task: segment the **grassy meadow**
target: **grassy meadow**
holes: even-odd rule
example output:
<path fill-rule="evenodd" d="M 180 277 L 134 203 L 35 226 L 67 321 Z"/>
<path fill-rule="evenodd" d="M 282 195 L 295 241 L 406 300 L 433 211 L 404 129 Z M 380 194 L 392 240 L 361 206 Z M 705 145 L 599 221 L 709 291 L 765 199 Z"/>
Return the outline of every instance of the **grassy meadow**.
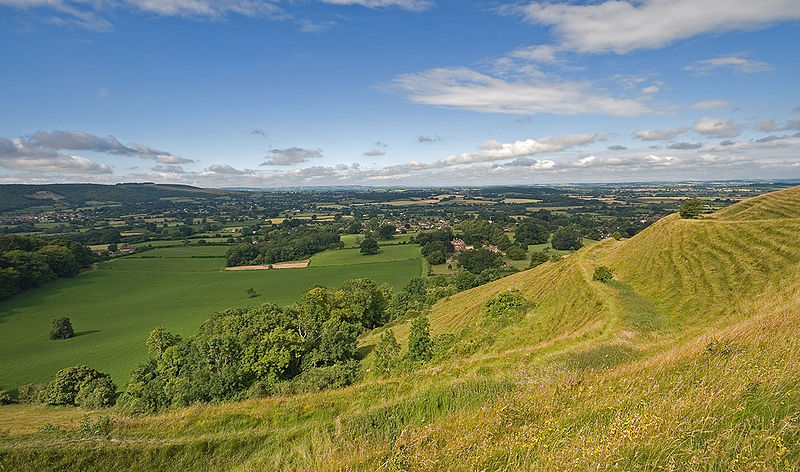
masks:
<path fill-rule="evenodd" d="M 33 290 L 0 304 L 0 389 L 12 389 L 22 384 L 45 381 L 61 368 L 78 364 L 86 364 L 111 375 L 118 386 L 124 385 L 133 366 L 147 357 L 145 340 L 150 330 L 160 326 L 185 336 L 193 334 L 211 313 L 233 307 L 255 305 L 268 302 L 284 305 L 293 303 L 305 289 L 314 284 L 334 286 L 348 279 L 367 278 L 400 288 L 411 278 L 421 275 L 421 261 L 417 245 L 383 247 L 375 256 L 361 256 L 357 250 L 332 250 L 315 255 L 309 268 L 254 271 L 224 271 L 226 246 L 198 246 L 161 248 L 99 264 L 98 269 Z M 51 320 L 58 315 L 70 317 L 77 336 L 69 340 L 53 341 L 48 339 Z M 253 287 L 259 295 L 249 299 L 244 290 Z"/>
<path fill-rule="evenodd" d="M 80 469 L 104 471 L 181 469 L 238 472 L 270 470 L 347 471 L 533 470 L 540 471 L 605 470 L 662 471 L 800 471 L 800 240 L 800 186 L 744 202 L 694 221 L 668 216 L 629 240 L 603 240 L 556 261 L 454 295 L 435 304 L 429 315 L 433 335 L 454 334 L 453 349 L 426 364 L 383 379 L 370 376 L 347 388 L 289 396 L 275 396 L 228 404 L 198 405 L 152 415 L 133 416 L 110 409 L 111 434 L 86 440 L 76 425 L 78 414 L 55 408 L 51 419 L 37 406 L 0 407 L 0 423 L 7 431 L 0 439 L 0 468 L 46 470 Z M 485 324 L 482 308 L 494 295 L 517 288 L 534 304 L 520 319 L 503 326 Z M 614 269 L 614 282 L 605 284 L 592 279 L 594 269 L 602 264 Z M 392 329 L 402 345 L 408 334 L 408 322 L 397 323 Z M 374 344 L 380 330 L 362 337 L 362 345 Z M 361 265 L 333 265 L 340 272 Z M 40 430 L 46 421 L 54 427 Z"/>

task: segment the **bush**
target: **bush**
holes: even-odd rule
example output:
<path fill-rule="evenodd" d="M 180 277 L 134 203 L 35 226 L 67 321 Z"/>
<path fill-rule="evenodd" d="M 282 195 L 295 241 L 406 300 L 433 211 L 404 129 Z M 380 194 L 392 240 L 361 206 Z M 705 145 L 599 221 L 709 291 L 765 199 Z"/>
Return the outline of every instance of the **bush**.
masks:
<path fill-rule="evenodd" d="M 96 421 L 92 421 L 87 414 L 82 420 L 79 429 L 81 436 L 85 438 L 92 437 L 107 437 L 111 431 L 111 425 L 110 418 L 105 415 L 98 417 Z"/>
<path fill-rule="evenodd" d="M 596 268 L 593 276 L 593 280 L 602 282 L 603 283 L 607 283 L 613 279 L 613 273 L 612 269 L 606 266 L 601 266 Z"/>
<path fill-rule="evenodd" d="M 680 209 L 680 217 L 687 219 L 696 218 L 705 210 L 706 206 L 705 202 L 701 199 L 697 198 L 693 198 L 685 201 Z"/>
<path fill-rule="evenodd" d="M 351 384 L 356 380 L 357 375 L 358 361 L 349 361 L 351 362 L 324 367 L 314 367 L 302 373 L 291 380 L 278 386 L 278 392 L 285 394 L 293 394 L 309 392 L 315 392 L 335 388 L 342 388 Z"/>
<path fill-rule="evenodd" d="M 18 388 L 18 401 L 22 403 L 26 403 L 31 404 L 41 402 L 40 398 L 41 392 L 45 389 L 46 385 L 39 383 L 34 384 L 29 384 L 23 385 Z"/>
<path fill-rule="evenodd" d="M 40 400 L 50 405 L 64 405 L 75 406 L 80 405 L 79 401 L 91 403 L 91 408 L 103 406 L 109 406 L 113 404 L 115 389 L 109 375 L 103 373 L 84 365 L 78 365 L 60 370 L 41 393 Z"/>
<path fill-rule="evenodd" d="M 375 348 L 375 368 L 378 375 L 386 376 L 390 375 L 395 368 L 401 348 L 394 335 L 393 330 L 389 329 L 382 334 L 378 343 Z"/>
<path fill-rule="evenodd" d="M 446 263 L 446 256 L 441 250 L 437 250 L 430 253 L 426 256 L 427 261 L 432 265 L 437 265 Z"/>
<path fill-rule="evenodd" d="M 524 297 L 521 291 L 515 289 L 499 293 L 484 304 L 484 314 L 486 320 L 493 321 L 497 321 L 504 323 L 514 321 L 521 316 L 532 303 Z"/>
<path fill-rule="evenodd" d="M 69 318 L 65 317 L 57 317 L 52 321 L 52 325 L 49 337 L 51 340 L 66 339 L 74 337 L 74 331 Z"/>
<path fill-rule="evenodd" d="M 251 288 L 246 288 L 245 291 L 248 297 L 249 298 L 253 298 L 258 296 L 258 294 L 255 289 Z"/>
<path fill-rule="evenodd" d="M 0 405 L 6 405 L 12 403 L 12 399 L 10 393 L 6 390 L 0 390 Z"/>
<path fill-rule="evenodd" d="M 433 354 L 432 343 L 430 335 L 430 326 L 426 314 L 422 314 L 412 321 L 408 341 L 408 356 L 411 361 L 418 362 L 424 362 L 430 360 Z"/>

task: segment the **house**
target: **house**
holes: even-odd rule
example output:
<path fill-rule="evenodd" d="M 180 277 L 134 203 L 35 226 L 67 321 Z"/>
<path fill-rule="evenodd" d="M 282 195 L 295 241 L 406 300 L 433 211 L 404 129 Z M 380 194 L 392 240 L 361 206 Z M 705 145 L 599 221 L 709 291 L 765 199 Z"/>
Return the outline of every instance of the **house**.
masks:
<path fill-rule="evenodd" d="M 461 239 L 456 238 L 451 241 L 451 243 L 453 246 L 455 252 L 461 252 L 466 251 L 466 246 L 465 242 Z"/>

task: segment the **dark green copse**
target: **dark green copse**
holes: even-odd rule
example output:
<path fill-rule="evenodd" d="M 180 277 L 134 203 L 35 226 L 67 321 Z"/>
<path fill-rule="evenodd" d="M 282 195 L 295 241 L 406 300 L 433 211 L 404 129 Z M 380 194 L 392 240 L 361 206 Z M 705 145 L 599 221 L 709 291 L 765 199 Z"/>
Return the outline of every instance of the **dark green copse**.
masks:
<path fill-rule="evenodd" d="M 377 254 L 379 250 L 379 246 L 377 240 L 371 237 L 366 237 L 360 244 L 360 253 L 363 255 L 370 255 Z"/>
<path fill-rule="evenodd" d="M 430 326 L 426 315 L 422 314 L 412 321 L 408 341 L 408 356 L 410 360 L 418 362 L 424 362 L 431 359 L 433 351 L 433 346 L 430 334 Z"/>
<path fill-rule="evenodd" d="M 582 242 L 583 236 L 580 227 L 573 225 L 562 227 L 554 232 L 551 243 L 552 247 L 559 250 L 577 250 L 581 248 L 583 244 Z"/>
<path fill-rule="evenodd" d="M 685 201 L 680 209 L 680 214 L 682 218 L 689 219 L 696 218 L 705 210 L 706 206 L 705 202 L 699 198 L 693 198 Z"/>
<path fill-rule="evenodd" d="M 89 408 L 96 408 L 114 405 L 116 389 L 109 376 L 85 365 L 78 365 L 60 370 L 40 394 L 40 401 L 52 405 L 83 406 Z"/>
<path fill-rule="evenodd" d="M 74 337 L 74 331 L 69 318 L 65 317 L 57 317 L 53 319 L 52 324 L 51 330 L 48 337 L 52 340 L 66 339 Z"/>

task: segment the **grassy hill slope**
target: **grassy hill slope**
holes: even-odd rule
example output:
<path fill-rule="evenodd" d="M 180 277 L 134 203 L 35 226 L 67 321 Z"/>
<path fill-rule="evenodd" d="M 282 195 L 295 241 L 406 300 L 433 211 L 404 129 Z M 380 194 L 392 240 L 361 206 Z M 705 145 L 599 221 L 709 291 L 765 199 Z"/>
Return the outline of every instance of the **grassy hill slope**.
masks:
<path fill-rule="evenodd" d="M 17 406 L 0 408 L 0 429 L 9 428 L 9 436 L 0 440 L 0 466 L 113 470 L 125 467 L 143 470 L 173 469 L 250 471 L 269 470 L 800 470 L 800 236 L 800 186 L 742 202 L 696 221 L 669 216 L 627 241 L 604 240 L 565 258 L 456 295 L 433 306 L 430 318 L 433 332 L 456 334 L 456 350 L 416 371 L 385 379 L 369 379 L 344 389 L 302 395 L 259 399 L 228 405 L 204 405 L 151 416 L 113 415 L 112 439 L 78 441 L 68 433 L 35 433 L 42 421 L 42 408 Z M 536 304 L 522 319 L 503 328 L 488 329 L 482 322 L 482 305 L 494 295 L 516 287 Z M 74 430 L 83 412 L 57 410 L 50 421 L 57 427 Z M 613 267 L 616 280 L 606 285 L 590 279 L 598 264 Z M 406 322 L 392 327 L 400 339 L 407 335 Z M 372 344 L 377 332 L 364 337 L 363 345 Z"/>

